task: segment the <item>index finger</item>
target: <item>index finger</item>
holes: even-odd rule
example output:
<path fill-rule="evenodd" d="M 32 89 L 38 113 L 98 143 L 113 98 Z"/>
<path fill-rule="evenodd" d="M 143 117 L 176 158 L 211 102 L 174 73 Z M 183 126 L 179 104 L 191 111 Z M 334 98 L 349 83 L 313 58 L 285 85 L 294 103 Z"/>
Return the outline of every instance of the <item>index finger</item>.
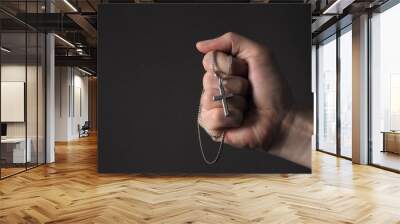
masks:
<path fill-rule="evenodd" d="M 221 51 L 235 56 L 242 59 L 246 60 L 251 57 L 258 53 L 262 48 L 258 43 L 240 35 L 232 32 L 229 32 L 225 34 L 214 39 L 206 40 L 197 42 L 196 47 L 199 51 L 203 53 L 207 53 L 211 51 Z"/>
<path fill-rule="evenodd" d="M 213 51 L 206 53 L 203 59 L 203 66 L 206 71 L 213 72 L 220 72 L 227 75 L 232 75 L 247 76 L 247 72 L 248 68 L 247 63 L 243 59 L 237 58 L 220 51 Z M 216 71 L 213 70 L 215 69 Z"/>

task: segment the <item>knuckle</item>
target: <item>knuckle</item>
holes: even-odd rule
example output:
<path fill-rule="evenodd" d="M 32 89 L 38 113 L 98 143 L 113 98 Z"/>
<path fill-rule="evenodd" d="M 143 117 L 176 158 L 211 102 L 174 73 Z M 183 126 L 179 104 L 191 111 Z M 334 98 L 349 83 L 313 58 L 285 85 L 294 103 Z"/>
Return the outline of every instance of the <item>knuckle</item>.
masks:
<path fill-rule="evenodd" d="M 205 90 L 204 99 L 205 101 L 210 102 L 212 101 L 213 93 L 211 90 L 207 90 L 206 92 Z"/>
<path fill-rule="evenodd" d="M 207 87 L 207 79 L 206 75 L 208 74 L 205 73 L 202 78 L 203 90 L 206 85 Z"/>
<path fill-rule="evenodd" d="M 211 135 L 211 139 L 215 142 L 220 142 L 221 140 L 221 135 L 223 135 L 219 132 L 215 132 L 214 131 L 215 135 Z"/>
<path fill-rule="evenodd" d="M 204 68 L 207 68 L 207 56 L 208 52 L 207 54 L 203 56 L 203 58 L 202 63 Z"/>
<path fill-rule="evenodd" d="M 231 40 L 233 39 L 238 35 L 236 33 L 232 32 L 228 32 L 225 34 L 226 38 L 227 38 Z"/>
<path fill-rule="evenodd" d="M 242 94 L 246 93 L 248 86 L 248 84 L 246 80 L 237 79 L 233 78 L 234 79 L 228 79 L 224 80 L 223 85 L 227 92 L 237 94 Z"/>
<path fill-rule="evenodd" d="M 212 51 L 208 52 L 204 55 L 203 60 L 203 65 L 206 70 L 212 69 L 212 61 L 213 63 L 215 56 L 216 58 L 216 51 Z"/>
<path fill-rule="evenodd" d="M 203 106 L 205 105 L 206 101 L 206 95 L 204 94 L 203 93 L 200 99 L 200 105 Z"/>
<path fill-rule="evenodd" d="M 208 134 L 212 133 L 214 129 L 215 128 L 211 127 L 213 126 L 208 123 L 206 121 L 203 127 L 206 131 Z"/>
<path fill-rule="evenodd" d="M 219 112 L 221 111 L 218 110 L 214 110 L 209 113 L 210 117 L 209 118 L 212 123 L 217 125 L 218 124 L 222 123 L 222 120 Z"/>
<path fill-rule="evenodd" d="M 207 87 L 209 83 L 208 84 L 209 81 L 207 75 L 207 74 L 206 72 L 203 76 L 202 81 L 204 90 L 205 88 L 206 87 Z"/>
<path fill-rule="evenodd" d="M 203 88 L 206 89 L 212 86 L 213 85 L 212 74 L 208 72 L 206 72 L 203 77 Z"/>
<path fill-rule="evenodd" d="M 231 86 L 230 81 L 231 83 L 230 79 L 226 78 L 228 79 L 223 79 L 222 84 L 225 90 L 230 91 L 230 84 Z"/>
<path fill-rule="evenodd" d="M 217 142 L 219 142 L 219 138 L 212 136 L 211 137 L 212 141 Z"/>
<path fill-rule="evenodd" d="M 201 105 L 202 105 L 206 107 L 208 106 L 210 101 L 209 100 L 209 96 L 210 94 L 205 92 L 201 98 Z"/>
<path fill-rule="evenodd" d="M 209 69 L 209 63 L 210 59 L 212 56 L 212 51 L 207 53 L 206 53 L 203 58 L 202 63 L 204 68 L 207 70 L 208 67 Z"/>
<path fill-rule="evenodd" d="M 204 109 L 208 110 L 220 107 L 220 105 L 219 103 L 214 101 L 213 98 L 216 95 L 214 90 L 208 90 L 204 92 L 200 100 L 201 105 Z"/>

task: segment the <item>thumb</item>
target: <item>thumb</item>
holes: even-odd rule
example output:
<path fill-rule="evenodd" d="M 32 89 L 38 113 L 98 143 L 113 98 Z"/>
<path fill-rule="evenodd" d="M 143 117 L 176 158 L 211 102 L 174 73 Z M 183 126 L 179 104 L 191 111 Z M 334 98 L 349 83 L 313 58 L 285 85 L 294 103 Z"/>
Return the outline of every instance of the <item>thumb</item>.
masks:
<path fill-rule="evenodd" d="M 201 53 L 206 53 L 212 51 L 221 51 L 230 54 L 239 58 L 246 59 L 257 53 L 257 51 L 260 47 L 259 44 L 238 34 L 232 32 L 228 32 L 223 35 L 213 39 L 205 40 L 197 42 L 196 47 Z"/>

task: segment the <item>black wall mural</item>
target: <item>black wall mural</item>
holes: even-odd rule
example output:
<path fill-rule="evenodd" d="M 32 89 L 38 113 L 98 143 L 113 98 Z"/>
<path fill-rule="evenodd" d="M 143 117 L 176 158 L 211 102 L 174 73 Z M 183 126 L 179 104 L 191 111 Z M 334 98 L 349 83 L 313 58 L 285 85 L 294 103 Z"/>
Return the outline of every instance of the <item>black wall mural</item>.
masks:
<path fill-rule="evenodd" d="M 202 64 L 203 55 L 196 50 L 195 45 L 197 41 L 216 37 L 230 31 L 244 35 L 269 47 L 274 54 L 280 70 L 287 79 L 298 104 L 312 109 L 311 78 L 311 13 L 308 5 L 217 4 L 107 4 L 100 7 L 98 17 L 98 53 L 99 111 L 98 168 L 100 172 L 214 173 L 298 173 L 311 172 L 309 169 L 263 152 L 246 149 L 238 149 L 225 145 L 220 160 L 214 165 L 205 164 L 200 153 L 196 125 L 198 106 L 202 88 L 202 78 L 204 71 Z M 203 131 L 203 140 L 207 157 L 214 158 L 219 145 L 214 142 Z"/>

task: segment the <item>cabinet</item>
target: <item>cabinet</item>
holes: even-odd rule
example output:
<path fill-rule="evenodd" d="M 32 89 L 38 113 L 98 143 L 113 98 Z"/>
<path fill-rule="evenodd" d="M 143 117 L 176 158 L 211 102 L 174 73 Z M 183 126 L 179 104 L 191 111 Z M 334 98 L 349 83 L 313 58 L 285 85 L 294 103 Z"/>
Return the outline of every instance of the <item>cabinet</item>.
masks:
<path fill-rule="evenodd" d="M 390 131 L 388 132 L 382 132 L 383 134 L 383 152 L 390 152 L 400 154 L 400 132 Z"/>

